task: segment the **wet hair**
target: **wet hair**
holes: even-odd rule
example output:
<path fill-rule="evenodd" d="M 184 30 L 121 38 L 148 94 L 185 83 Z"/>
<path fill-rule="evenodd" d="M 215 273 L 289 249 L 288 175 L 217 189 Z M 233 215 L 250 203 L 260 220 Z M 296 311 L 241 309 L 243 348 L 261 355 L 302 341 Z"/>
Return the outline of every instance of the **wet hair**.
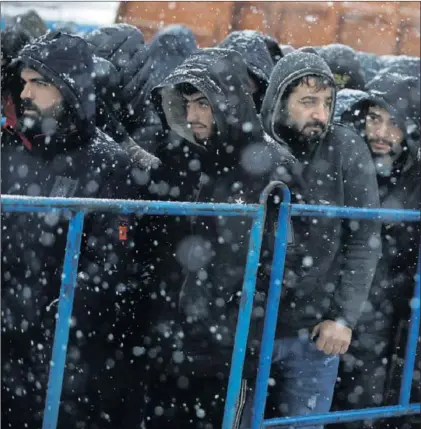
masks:
<path fill-rule="evenodd" d="M 188 95 L 192 95 L 196 93 L 200 92 L 197 88 L 190 83 L 186 82 L 187 83 L 182 83 L 177 86 L 177 88 L 180 92 L 182 94 Z"/>
<path fill-rule="evenodd" d="M 295 88 L 302 84 L 310 86 L 310 79 L 315 79 L 315 86 L 316 92 L 329 88 L 334 88 L 334 83 L 327 78 L 320 75 L 307 75 L 303 77 L 295 80 L 285 89 L 285 90 L 282 96 L 282 102 L 285 102 L 289 97 Z"/>

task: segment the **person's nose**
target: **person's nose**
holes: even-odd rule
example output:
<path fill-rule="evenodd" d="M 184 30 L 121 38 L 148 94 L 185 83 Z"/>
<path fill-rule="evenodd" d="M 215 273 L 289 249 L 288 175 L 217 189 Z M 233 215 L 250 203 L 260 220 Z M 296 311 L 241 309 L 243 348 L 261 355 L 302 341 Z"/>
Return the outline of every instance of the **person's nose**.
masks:
<path fill-rule="evenodd" d="M 22 100 L 25 99 L 33 99 L 33 92 L 31 91 L 29 83 L 25 83 L 25 84 L 21 92 L 20 97 Z"/>

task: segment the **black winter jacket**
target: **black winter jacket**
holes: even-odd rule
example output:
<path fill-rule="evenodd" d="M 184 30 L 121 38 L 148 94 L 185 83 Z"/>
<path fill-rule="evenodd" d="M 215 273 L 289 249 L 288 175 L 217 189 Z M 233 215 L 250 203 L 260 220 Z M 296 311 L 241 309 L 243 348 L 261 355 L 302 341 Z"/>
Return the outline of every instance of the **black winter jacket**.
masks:
<path fill-rule="evenodd" d="M 139 190 L 138 177 L 147 172 L 133 168 L 127 155 L 114 141 L 95 127 L 95 107 L 92 77 L 93 65 L 91 51 L 81 38 L 58 33 L 50 33 L 24 48 L 18 59 L 20 63 L 37 71 L 59 88 L 70 109 L 68 114 L 75 116 L 77 129 L 73 132 L 63 131 L 47 139 L 42 135 L 29 139 L 9 126 L 2 130 L 1 186 L 3 194 L 50 197 L 127 198 L 146 197 Z M 62 394 L 64 420 L 60 418 L 59 427 L 75 428 L 78 421 L 95 422 L 103 427 L 107 424 L 100 414 L 106 413 L 111 416 L 110 427 L 117 427 L 117 420 L 113 410 L 122 401 L 115 401 L 115 393 L 130 386 L 130 378 L 124 367 L 130 361 L 122 359 L 126 349 L 118 346 L 123 340 L 126 317 L 124 310 L 129 288 L 129 277 L 134 275 L 133 252 L 134 241 L 133 226 L 129 217 L 95 212 L 85 216 L 77 286 L 69 342 L 69 350 Z M 55 321 L 56 304 L 59 294 L 65 246 L 68 228 L 68 213 L 2 213 L 2 325 L 3 399 L 8 406 L 3 421 L 26 422 L 30 428 L 39 426 L 44 402 Z M 28 393 L 21 396 L 14 395 L 17 386 Z M 89 404 L 79 400 L 84 394 L 89 398 Z M 28 376 L 29 372 L 34 375 L 34 381 Z M 88 409 L 94 404 L 95 411 Z M 140 254 L 140 247 L 135 250 Z"/>
<path fill-rule="evenodd" d="M 181 139 L 161 148 L 158 154 L 163 166 L 154 188 L 159 198 L 189 201 L 232 203 L 236 202 L 257 203 L 260 194 L 276 172 L 291 156 L 277 144 L 271 145 L 264 140 L 262 130 L 248 88 L 246 66 L 237 52 L 214 48 L 202 50 L 185 61 L 153 92 L 155 102 L 162 111 L 164 122 L 179 134 Z M 191 219 L 169 218 L 164 221 L 160 252 L 165 252 L 165 269 L 159 270 L 159 285 L 152 287 L 152 295 L 159 301 L 156 321 L 151 327 L 148 353 L 153 357 L 151 364 L 171 373 L 188 375 L 193 374 L 198 377 L 215 376 L 227 377 L 230 363 L 245 266 L 251 221 L 245 218 L 198 217 Z M 176 85 L 189 82 L 210 100 L 218 134 L 207 147 L 197 144 L 187 126 L 183 102 Z M 250 375 L 253 370 L 250 360 L 246 367 Z M 256 314 L 256 319 L 261 321 L 262 313 Z M 172 262 L 167 256 L 173 254 Z"/>
<path fill-rule="evenodd" d="M 420 179 L 419 138 L 414 140 L 411 101 L 413 79 L 393 74 L 379 76 L 369 83 L 365 97 L 356 102 L 350 107 L 348 112 L 343 112 L 343 122 L 355 127 L 358 133 L 365 139 L 364 119 L 369 105 L 378 105 L 389 111 L 397 120 L 405 134 L 405 139 L 403 143 L 403 151 L 393 163 L 387 174 L 381 164 L 387 162 L 387 158 L 375 157 L 375 164 L 379 171 L 377 176 L 379 187 L 381 206 L 385 208 L 418 210 L 420 206 Z M 386 318 L 385 328 L 395 323 L 398 318 L 406 317 L 409 310 L 408 304 L 413 292 L 414 277 L 416 270 L 420 237 L 420 223 L 394 222 L 388 222 L 382 225 L 382 239 L 383 253 L 378 265 L 369 297 L 369 304 L 364 311 L 362 323 L 376 323 L 376 320 Z"/>

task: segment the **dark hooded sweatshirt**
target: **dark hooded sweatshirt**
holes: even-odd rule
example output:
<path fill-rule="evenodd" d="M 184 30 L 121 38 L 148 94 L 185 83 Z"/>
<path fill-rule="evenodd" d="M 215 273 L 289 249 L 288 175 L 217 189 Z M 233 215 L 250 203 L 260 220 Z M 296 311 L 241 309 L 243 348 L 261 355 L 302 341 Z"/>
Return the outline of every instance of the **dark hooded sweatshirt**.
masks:
<path fill-rule="evenodd" d="M 254 80 L 258 87 L 258 92 L 253 95 L 258 113 L 260 112 L 261 105 L 266 91 L 274 64 L 264 38 L 259 32 L 250 30 L 243 30 L 230 33 L 219 45 L 220 48 L 231 49 L 239 52 L 242 56 L 247 66 L 250 77 Z"/>
<path fill-rule="evenodd" d="M 322 320 L 340 320 L 352 328 L 358 319 L 362 305 L 367 296 L 381 250 L 379 235 L 380 226 L 377 222 L 363 220 L 350 222 L 328 217 L 293 217 L 293 228 L 296 242 L 288 248 L 284 281 L 284 292 L 279 315 L 279 336 L 293 336 L 311 329 Z M 328 130 L 318 143 L 306 147 L 306 155 L 302 155 L 295 140 L 285 141 L 287 133 L 285 128 L 279 114 L 282 95 L 292 81 L 308 75 L 320 75 L 334 84 L 332 72 L 322 58 L 315 54 L 296 51 L 281 59 L 275 67 L 263 104 L 261 117 L 265 131 L 284 147 L 288 147 L 297 158 L 297 163 L 291 170 L 287 183 L 292 192 L 293 202 L 331 206 L 346 206 L 375 208 L 379 206 L 378 191 L 374 168 L 368 149 L 360 137 L 353 130 L 329 122 Z M 341 251 L 344 255 L 341 276 L 336 284 L 327 283 L 326 276 L 333 262 Z"/>
<path fill-rule="evenodd" d="M 87 44 L 81 38 L 60 33 L 49 33 L 23 49 L 18 59 L 19 64 L 37 71 L 59 89 L 69 108 L 67 114 L 73 117 L 76 130 L 72 132 L 64 129 L 50 137 L 39 135 L 29 138 L 7 125 L 2 131 L 1 185 L 3 194 L 51 197 L 112 198 L 132 198 L 137 195 L 136 178 L 141 172 L 132 169 L 128 157 L 114 141 L 95 127 L 95 107 L 92 75 L 93 67 L 92 56 Z M 5 404 L 3 423 L 10 421 L 17 425 L 26 422 L 29 427 L 40 427 L 41 413 L 43 409 L 57 306 L 68 226 L 68 214 L 46 213 L 2 213 L 2 374 L 2 398 Z M 127 389 L 129 378 L 122 367 L 124 348 L 117 350 L 123 334 L 120 323 L 121 314 L 118 310 L 124 308 L 123 300 L 132 261 L 130 250 L 133 243 L 132 225 L 128 218 L 109 214 L 95 213 L 85 216 L 83 242 L 79 262 L 79 272 L 62 396 L 63 405 L 60 414 L 59 427 L 76 428 L 76 421 L 101 423 L 101 427 L 116 427 L 115 410 L 122 406 L 114 396 L 125 397 L 122 388 Z M 111 416 L 111 423 L 100 417 L 103 412 Z M 16 395 L 16 388 L 25 393 Z M 84 394 L 90 399 L 84 403 Z"/>
<path fill-rule="evenodd" d="M 397 121 L 400 127 L 404 132 L 405 138 L 402 144 L 403 151 L 395 156 L 374 157 L 375 165 L 378 170 L 377 178 L 379 185 L 380 199 L 382 208 L 419 210 L 420 206 L 420 179 L 419 138 L 413 140 L 413 107 L 411 103 L 411 96 L 414 79 L 393 74 L 380 76 L 369 83 L 365 94 L 365 98 L 358 101 L 343 116 L 343 121 L 355 126 L 358 132 L 365 138 L 365 129 L 364 122 L 369 105 L 377 105 L 387 110 Z M 408 304 L 413 292 L 413 280 L 416 269 L 420 236 L 420 223 L 389 222 L 382 225 L 382 237 L 383 253 L 378 265 L 369 297 L 371 305 L 363 315 L 362 323 L 374 323 L 379 317 L 379 312 L 385 316 L 387 320 L 384 324 L 384 334 L 387 340 L 391 340 L 389 327 L 400 318 L 407 316 L 409 309 Z M 385 163 L 389 164 L 387 169 L 383 168 Z"/>
<path fill-rule="evenodd" d="M 215 48 L 194 54 L 175 70 L 153 93 L 157 106 L 162 108 L 164 120 L 182 139 L 160 149 L 158 154 L 164 168 L 160 171 L 154 188 L 158 198 L 188 201 L 232 203 L 236 202 L 257 203 L 262 190 L 270 181 L 277 167 L 282 165 L 289 154 L 279 146 L 266 144 L 253 102 L 248 90 L 246 66 L 237 52 Z M 168 218 L 160 229 L 167 232 L 161 236 L 159 252 L 164 252 L 164 268 L 158 269 L 160 284 L 151 289 L 158 301 L 156 319 L 152 325 L 147 354 L 152 357 L 151 364 L 169 373 L 200 377 L 228 377 L 246 259 L 251 221 L 244 218 L 199 217 L 195 218 Z M 197 144 L 187 124 L 182 98 L 177 86 L 182 83 L 190 83 L 206 96 L 212 107 L 217 133 L 206 146 Z M 176 256 L 171 262 L 170 254 Z"/>

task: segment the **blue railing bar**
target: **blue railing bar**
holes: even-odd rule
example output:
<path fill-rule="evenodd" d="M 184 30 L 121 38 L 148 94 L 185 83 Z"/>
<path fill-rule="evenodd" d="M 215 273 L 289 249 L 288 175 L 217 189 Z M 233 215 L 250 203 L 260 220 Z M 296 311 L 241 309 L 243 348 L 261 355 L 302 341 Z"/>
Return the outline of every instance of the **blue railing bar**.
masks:
<path fill-rule="evenodd" d="M 126 214 L 137 213 L 156 215 L 174 215 L 221 216 L 255 216 L 258 212 L 260 204 L 251 204 L 205 203 L 181 202 L 150 201 L 146 200 L 127 200 L 105 199 L 71 198 L 32 197 L 22 196 L 11 196 L 2 194 L 0 199 L 3 211 L 10 211 L 14 212 L 23 211 L 39 212 L 62 211 L 74 210 L 79 211 L 96 211 L 117 212 Z"/>
<path fill-rule="evenodd" d="M 12 196 L 2 194 L 0 199 L 5 211 L 28 211 L 26 207 L 31 207 L 31 211 L 37 212 L 61 209 L 81 210 L 114 211 L 125 213 L 171 214 L 198 215 L 210 216 L 214 215 L 235 216 L 243 215 L 247 217 L 247 213 L 257 212 L 259 205 L 253 204 L 201 203 L 148 201 L 91 199 L 77 198 L 60 198 Z M 372 219 L 384 221 L 402 221 L 413 222 L 421 220 L 420 211 L 412 210 L 378 209 L 369 209 L 363 208 L 291 204 L 290 216 L 306 216 L 361 219 Z"/>
<path fill-rule="evenodd" d="M 259 200 L 260 204 L 258 213 L 253 222 L 250 234 L 249 247 L 246 264 L 241 298 L 231 362 L 231 366 L 229 378 L 223 418 L 222 429 L 231 429 L 234 427 L 237 404 L 240 396 L 241 384 L 243 369 L 247 346 L 247 341 L 253 305 L 257 274 L 259 265 L 261 246 L 263 235 L 266 213 L 267 198 L 275 188 L 281 187 L 284 194 L 284 198 L 289 198 L 289 189 L 281 182 L 272 182 L 261 192 Z"/>
<path fill-rule="evenodd" d="M 51 359 L 48 384 L 42 429 L 53 429 L 57 427 L 60 401 L 70 327 L 70 321 L 72 313 L 74 296 L 76 286 L 77 278 L 79 256 L 83 230 L 84 216 L 83 212 L 78 212 L 72 215 L 69 224 L 61 285 L 59 298 L 58 311 L 58 317 L 56 323 L 52 355 Z"/>
<path fill-rule="evenodd" d="M 405 356 L 403 372 L 403 378 L 401 386 L 399 404 L 402 406 L 407 406 L 410 401 L 412 382 L 413 375 L 420 327 L 420 306 L 421 302 L 420 291 L 420 279 L 421 275 L 420 271 L 421 259 L 421 248 L 420 246 L 418 260 L 417 271 L 415 278 L 414 296 L 411 301 L 411 312 L 408 337 Z"/>
<path fill-rule="evenodd" d="M 359 219 L 371 219 L 394 222 L 405 221 L 413 222 L 421 220 L 421 212 L 416 210 L 381 209 L 374 209 L 350 207 L 342 207 L 323 205 L 313 205 L 293 204 L 291 207 L 291 216 L 303 216 L 326 217 L 336 218 Z"/>
<path fill-rule="evenodd" d="M 262 423 L 264 428 L 283 426 L 292 427 L 289 425 L 294 425 L 294 427 L 303 427 L 320 424 L 330 424 L 342 422 L 349 422 L 353 421 L 386 418 L 418 414 L 421 410 L 421 404 L 417 403 L 404 407 L 399 405 L 382 407 L 369 408 L 358 410 L 353 410 L 310 415 L 285 418 L 277 418 L 266 420 Z"/>
<path fill-rule="evenodd" d="M 265 316 L 262 340 L 259 357 L 259 363 L 252 412 L 251 429 L 261 429 L 263 420 L 268 386 L 268 381 L 270 374 L 275 335 L 280 302 L 282 291 L 282 282 L 288 242 L 288 234 L 290 199 L 291 197 L 289 190 L 284 184 L 283 189 L 283 198 L 278 217 L 278 228 L 275 234 L 275 246 L 272 264 Z"/>
<path fill-rule="evenodd" d="M 230 429 L 234 427 L 236 411 L 236 405 L 241 392 L 241 382 L 246 350 L 247 348 L 247 341 L 252 310 L 256 279 L 258 268 L 263 232 L 265 215 L 264 206 L 261 206 L 258 216 L 254 219 L 250 233 L 249 250 L 247 258 L 246 266 L 237 324 L 229 378 L 225 404 L 224 415 L 222 429 Z"/>

